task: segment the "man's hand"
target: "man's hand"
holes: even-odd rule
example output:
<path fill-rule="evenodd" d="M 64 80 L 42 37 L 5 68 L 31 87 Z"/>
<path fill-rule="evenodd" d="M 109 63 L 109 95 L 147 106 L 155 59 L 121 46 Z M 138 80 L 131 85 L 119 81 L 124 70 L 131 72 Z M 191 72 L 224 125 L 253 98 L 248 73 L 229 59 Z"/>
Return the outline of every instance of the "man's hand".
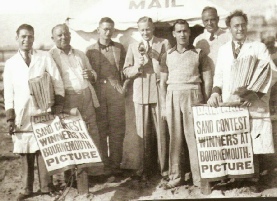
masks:
<path fill-rule="evenodd" d="M 244 100 L 241 105 L 243 107 L 250 107 L 251 106 L 251 102 L 250 102 L 246 100 Z"/>
<path fill-rule="evenodd" d="M 143 56 L 140 56 L 139 59 L 139 65 L 140 65 L 139 69 L 141 69 L 143 66 L 145 61 Z"/>
<path fill-rule="evenodd" d="M 14 120 L 9 120 L 8 123 L 8 128 L 9 126 L 8 131 L 11 136 L 12 135 L 14 134 L 15 126 L 15 124 Z"/>
<path fill-rule="evenodd" d="M 221 95 L 217 93 L 213 93 L 210 97 L 208 101 L 207 100 L 207 105 L 211 107 L 217 107 L 220 105 L 218 104 L 222 102 L 222 100 Z"/>
<path fill-rule="evenodd" d="M 165 107 L 161 107 L 161 116 L 162 120 L 166 120 L 166 108 Z"/>
<path fill-rule="evenodd" d="M 83 78 L 89 80 L 91 82 L 95 82 L 95 79 L 93 74 L 92 71 L 87 69 L 83 69 L 82 74 Z"/>

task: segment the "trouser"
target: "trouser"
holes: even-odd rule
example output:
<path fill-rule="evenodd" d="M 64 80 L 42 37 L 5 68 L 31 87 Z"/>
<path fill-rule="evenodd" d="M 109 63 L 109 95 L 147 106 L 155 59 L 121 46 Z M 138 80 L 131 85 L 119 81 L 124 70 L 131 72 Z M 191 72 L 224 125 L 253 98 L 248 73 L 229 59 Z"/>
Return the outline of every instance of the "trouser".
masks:
<path fill-rule="evenodd" d="M 200 103 L 202 101 L 202 97 L 199 90 L 195 90 L 187 89 L 188 90 L 172 91 L 168 91 L 166 98 L 166 110 L 170 136 L 169 159 L 169 172 L 170 184 L 175 185 L 181 184 L 185 178 L 184 166 L 183 166 L 182 162 L 185 156 L 184 150 L 184 144 L 186 140 L 189 153 L 189 158 L 190 164 L 193 180 L 194 186 L 200 186 L 200 174 L 198 158 L 197 153 L 197 146 L 194 131 L 193 116 L 191 106 L 194 104 Z"/>
<path fill-rule="evenodd" d="M 147 176 L 149 176 L 155 171 L 156 167 L 157 158 L 156 157 L 157 150 L 155 140 L 156 142 L 156 134 L 158 130 L 159 132 L 157 115 L 158 109 L 157 104 L 139 104 L 135 103 L 134 106 L 135 106 L 136 122 L 137 134 L 141 137 L 143 138 L 143 146 L 141 151 L 141 155 L 140 155 L 142 163 L 137 173 L 140 174 L 144 174 Z"/>
<path fill-rule="evenodd" d="M 125 134 L 125 104 L 124 95 L 120 93 L 111 85 L 109 81 L 105 81 L 107 82 L 98 83 L 97 91 L 98 97 L 100 103 L 100 107 L 96 109 L 97 117 L 97 123 L 99 131 L 100 137 L 100 147 L 102 155 L 102 159 L 106 169 L 111 170 L 111 171 L 120 169 L 120 165 L 122 160 L 123 148 L 123 142 Z"/>
<path fill-rule="evenodd" d="M 70 90 L 66 90 L 65 93 L 65 97 L 64 110 L 69 110 L 73 108 L 78 108 L 79 111 L 83 119 L 86 123 L 88 130 L 89 133 L 95 145 L 98 149 L 100 156 L 101 156 L 100 142 L 98 129 L 96 121 L 96 114 L 92 99 L 91 92 L 89 88 L 84 89 L 76 91 Z M 66 183 L 69 179 L 70 175 L 72 174 L 70 170 L 69 170 L 65 172 L 65 181 Z"/>
<path fill-rule="evenodd" d="M 30 194 L 33 192 L 34 174 L 34 166 L 35 158 L 37 161 L 38 175 L 40 187 L 40 191 L 44 193 L 51 192 L 49 191 L 54 190 L 50 188 L 53 186 L 51 176 L 49 175 L 45 165 L 45 163 L 42 156 L 40 151 L 35 152 L 37 153 L 33 153 L 19 154 L 21 155 L 22 165 L 22 176 L 24 193 L 26 194 Z"/>

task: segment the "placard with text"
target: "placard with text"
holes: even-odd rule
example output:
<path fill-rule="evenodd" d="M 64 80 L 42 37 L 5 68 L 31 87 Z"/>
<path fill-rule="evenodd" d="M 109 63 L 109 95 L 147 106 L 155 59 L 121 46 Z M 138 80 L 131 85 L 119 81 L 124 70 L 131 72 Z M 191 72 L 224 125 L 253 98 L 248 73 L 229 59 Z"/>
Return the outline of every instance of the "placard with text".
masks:
<path fill-rule="evenodd" d="M 198 153 L 199 164 L 200 168 L 201 178 L 212 178 L 223 177 L 227 175 L 245 175 L 254 173 L 253 158 L 252 143 L 250 134 L 249 113 L 247 108 L 237 107 L 217 107 L 217 108 L 205 106 L 194 106 L 193 109 L 194 124 Z"/>
<path fill-rule="evenodd" d="M 88 133 L 86 125 L 81 116 L 79 112 L 75 114 L 77 115 L 61 114 L 58 116 L 54 116 L 48 113 L 48 114 L 37 116 L 32 116 L 32 121 L 33 131 L 46 165 L 48 172 L 54 171 L 59 169 L 63 169 L 71 166 L 83 164 L 96 163 L 101 162 L 101 158 L 95 145 Z"/>

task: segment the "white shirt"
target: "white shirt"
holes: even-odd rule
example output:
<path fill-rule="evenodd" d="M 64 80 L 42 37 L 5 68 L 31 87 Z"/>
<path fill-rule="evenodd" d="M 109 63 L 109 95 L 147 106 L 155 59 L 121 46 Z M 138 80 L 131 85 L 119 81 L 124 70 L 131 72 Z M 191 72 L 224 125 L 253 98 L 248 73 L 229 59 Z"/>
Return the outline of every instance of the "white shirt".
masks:
<path fill-rule="evenodd" d="M 68 55 L 64 53 L 65 52 L 59 49 L 59 52 L 61 61 L 62 77 L 64 84 L 65 89 L 70 90 L 79 90 L 84 89 L 88 87 L 88 83 L 86 82 L 85 81 L 82 75 L 82 73 L 83 69 L 81 65 L 75 57 L 74 52 L 71 48 L 68 54 Z"/>

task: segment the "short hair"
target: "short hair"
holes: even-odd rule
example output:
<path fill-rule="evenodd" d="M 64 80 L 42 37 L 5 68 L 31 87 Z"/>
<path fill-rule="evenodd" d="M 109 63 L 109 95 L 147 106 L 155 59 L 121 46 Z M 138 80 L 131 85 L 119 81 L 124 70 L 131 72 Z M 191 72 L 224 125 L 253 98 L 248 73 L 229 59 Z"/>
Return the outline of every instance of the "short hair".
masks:
<path fill-rule="evenodd" d="M 59 24 L 53 27 L 51 32 L 53 36 L 53 34 L 56 28 L 61 27 L 63 27 L 67 29 L 69 33 L 69 28 L 64 22 L 63 24 Z"/>
<path fill-rule="evenodd" d="M 172 28 L 173 32 L 175 29 L 176 24 L 184 24 L 188 26 L 190 29 L 188 22 L 186 20 L 182 19 L 178 19 L 173 23 Z"/>
<path fill-rule="evenodd" d="M 100 19 L 99 24 L 100 25 L 103 23 L 110 23 L 114 25 L 115 24 L 113 20 L 110 18 L 108 17 L 104 17 Z"/>
<path fill-rule="evenodd" d="M 153 25 L 153 21 L 152 18 L 146 16 L 139 18 L 139 19 L 137 23 L 138 24 L 143 22 L 144 23 L 152 23 Z"/>
<path fill-rule="evenodd" d="M 227 27 L 230 27 L 230 23 L 232 18 L 235 17 L 243 17 L 247 24 L 248 24 L 248 19 L 247 14 L 246 14 L 241 10 L 235 10 L 234 12 L 230 13 L 229 17 L 228 15 L 225 22 Z"/>
<path fill-rule="evenodd" d="M 20 25 L 16 31 L 16 34 L 19 35 L 20 30 L 23 30 L 24 29 L 34 33 L 34 29 L 31 25 L 27 24 L 24 24 Z"/>
<path fill-rule="evenodd" d="M 204 7 L 204 9 L 202 11 L 202 16 L 203 14 L 203 13 L 209 10 L 211 10 L 215 12 L 218 17 L 217 10 L 215 7 L 206 6 L 208 7 Z"/>

